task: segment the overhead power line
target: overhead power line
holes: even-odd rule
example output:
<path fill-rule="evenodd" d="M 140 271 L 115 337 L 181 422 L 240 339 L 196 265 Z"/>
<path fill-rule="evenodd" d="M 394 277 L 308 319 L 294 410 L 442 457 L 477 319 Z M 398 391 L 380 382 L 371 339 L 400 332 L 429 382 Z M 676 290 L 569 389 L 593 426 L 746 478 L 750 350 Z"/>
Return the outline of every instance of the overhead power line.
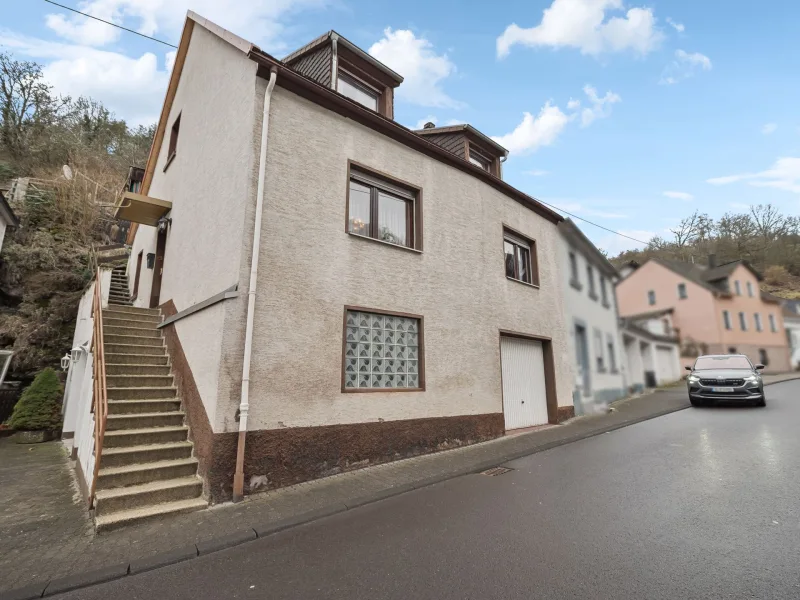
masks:
<path fill-rule="evenodd" d="M 76 9 L 60 4 L 51 0 L 44 0 L 44 1 L 61 8 L 101 22 L 137 35 L 173 48 L 177 48 L 177 46 L 150 36 L 140 33 L 136 31 L 117 24 L 80 11 Z"/>
<path fill-rule="evenodd" d="M 552 204 L 537 199 L 538 202 L 554 209 L 576 219 L 614 234 L 628 239 L 645 245 L 649 245 L 649 242 L 642 241 L 617 231 L 611 229 L 588 220 L 579 216 L 575 215 Z"/>

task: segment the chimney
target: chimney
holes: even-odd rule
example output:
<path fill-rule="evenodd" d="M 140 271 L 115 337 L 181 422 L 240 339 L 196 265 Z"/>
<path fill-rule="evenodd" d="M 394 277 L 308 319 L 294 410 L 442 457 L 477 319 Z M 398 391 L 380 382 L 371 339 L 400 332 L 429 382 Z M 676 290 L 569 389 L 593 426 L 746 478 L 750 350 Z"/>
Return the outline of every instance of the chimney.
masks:
<path fill-rule="evenodd" d="M 423 129 L 430 129 L 435 128 L 435 124 L 432 122 L 426 122 L 424 125 Z"/>
<path fill-rule="evenodd" d="M 715 268 L 717 265 L 717 258 L 716 254 L 713 253 L 708 255 L 708 267 L 711 268 Z"/>

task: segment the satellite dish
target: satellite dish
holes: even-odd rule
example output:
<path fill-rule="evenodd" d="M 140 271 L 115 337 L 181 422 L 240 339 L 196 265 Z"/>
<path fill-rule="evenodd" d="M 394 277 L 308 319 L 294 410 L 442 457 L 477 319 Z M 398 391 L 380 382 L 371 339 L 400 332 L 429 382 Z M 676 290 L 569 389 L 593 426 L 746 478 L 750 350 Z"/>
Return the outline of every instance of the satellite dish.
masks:
<path fill-rule="evenodd" d="M 62 168 L 62 172 L 65 179 L 69 181 L 73 179 L 73 172 L 70 166 L 65 164 Z"/>

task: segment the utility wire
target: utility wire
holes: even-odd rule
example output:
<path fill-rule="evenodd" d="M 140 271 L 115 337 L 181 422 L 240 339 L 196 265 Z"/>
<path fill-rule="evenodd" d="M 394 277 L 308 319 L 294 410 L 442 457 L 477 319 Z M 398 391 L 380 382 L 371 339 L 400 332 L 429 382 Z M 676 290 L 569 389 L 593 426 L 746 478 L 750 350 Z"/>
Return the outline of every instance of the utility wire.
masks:
<path fill-rule="evenodd" d="M 46 2 L 64 9 L 101 22 L 106 24 L 140 36 L 145 38 L 165 45 L 177 49 L 177 46 L 161 40 L 146 35 L 112 22 L 101 19 L 97 17 L 58 3 L 51 0 L 43 0 Z"/>
<path fill-rule="evenodd" d="M 46 2 L 64 9 L 118 28 L 173 48 L 178 47 L 169 43 L 143 34 L 136 31 L 117 24 L 77 10 L 50 0 L 43 0 Z M 643 241 L 603 226 L 571 213 L 544 201 L 537 200 L 542 204 L 554 209 L 571 217 L 608 232 L 628 239 L 644 245 L 648 245 L 648 242 Z"/>

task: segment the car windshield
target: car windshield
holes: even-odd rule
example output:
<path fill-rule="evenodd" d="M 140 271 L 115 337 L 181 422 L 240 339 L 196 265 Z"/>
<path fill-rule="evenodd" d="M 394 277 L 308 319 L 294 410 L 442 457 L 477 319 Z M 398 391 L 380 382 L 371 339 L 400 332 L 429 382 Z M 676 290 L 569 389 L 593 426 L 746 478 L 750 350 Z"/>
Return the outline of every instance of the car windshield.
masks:
<path fill-rule="evenodd" d="M 747 358 L 742 356 L 719 356 L 717 357 L 708 356 L 704 357 L 699 357 L 696 362 L 694 369 L 699 370 L 728 369 L 752 369 L 751 365 Z"/>

